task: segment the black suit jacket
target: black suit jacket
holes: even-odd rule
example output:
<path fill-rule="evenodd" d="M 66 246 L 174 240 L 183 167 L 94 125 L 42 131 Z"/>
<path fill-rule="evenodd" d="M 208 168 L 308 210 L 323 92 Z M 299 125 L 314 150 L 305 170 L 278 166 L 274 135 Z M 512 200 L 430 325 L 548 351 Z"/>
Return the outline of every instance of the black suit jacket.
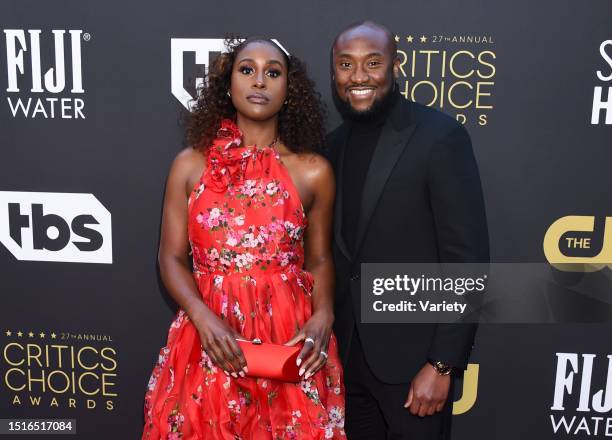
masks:
<path fill-rule="evenodd" d="M 479 174 L 468 133 L 463 126 L 450 117 L 438 111 L 399 97 L 384 125 L 370 164 L 363 191 L 356 244 L 352 255 L 348 250 L 342 234 L 343 196 L 343 158 L 351 152 L 351 146 L 346 144 L 349 127 L 344 123 L 327 136 L 327 152 L 337 177 L 337 189 L 334 228 L 334 255 L 336 267 L 336 286 L 334 331 L 338 340 L 342 360 L 346 364 L 348 349 L 355 327 L 359 334 L 367 362 L 378 379 L 387 383 L 409 382 L 429 358 L 447 363 L 459 369 L 465 369 L 473 343 L 476 325 L 470 324 L 364 324 L 360 322 L 360 263 L 384 262 L 489 262 L 489 247 L 485 211 Z"/>

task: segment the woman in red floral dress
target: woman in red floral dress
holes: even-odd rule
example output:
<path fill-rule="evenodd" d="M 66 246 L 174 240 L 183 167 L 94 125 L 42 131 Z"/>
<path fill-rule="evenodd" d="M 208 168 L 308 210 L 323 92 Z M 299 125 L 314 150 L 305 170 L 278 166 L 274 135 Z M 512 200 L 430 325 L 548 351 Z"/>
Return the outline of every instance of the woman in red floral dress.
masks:
<path fill-rule="evenodd" d="M 334 180 L 330 165 L 314 151 L 323 144 L 324 128 L 321 103 L 302 63 L 276 43 L 266 39 L 253 39 L 242 42 L 228 42 L 228 52 L 221 54 L 208 75 L 207 86 L 202 89 L 188 123 L 187 138 L 196 146 L 179 153 L 172 166 L 166 186 L 159 257 L 162 280 L 180 307 L 151 376 L 145 398 L 145 424 L 142 439 L 311 439 L 344 438 L 344 388 L 335 337 L 332 333 L 334 273 L 330 249 Z M 248 376 L 248 368 L 236 338 L 261 340 L 273 344 L 303 345 L 298 360 L 301 378 L 298 384 Z"/>

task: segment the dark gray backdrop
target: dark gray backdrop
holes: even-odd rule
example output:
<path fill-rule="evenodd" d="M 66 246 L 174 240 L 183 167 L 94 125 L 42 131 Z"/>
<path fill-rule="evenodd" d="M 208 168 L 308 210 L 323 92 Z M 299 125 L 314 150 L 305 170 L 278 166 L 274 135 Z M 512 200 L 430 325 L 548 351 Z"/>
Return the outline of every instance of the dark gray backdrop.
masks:
<path fill-rule="evenodd" d="M 0 416 L 13 418 L 58 417 L 77 418 L 79 439 L 138 438 L 142 422 L 142 402 L 147 380 L 165 338 L 173 311 L 155 268 L 164 181 L 171 161 L 184 144 L 178 117 L 183 108 L 171 92 L 170 43 L 173 38 L 217 39 L 229 35 L 267 34 L 278 38 L 288 50 L 304 58 L 330 110 L 329 128 L 340 121 L 331 105 L 328 74 L 329 47 L 337 30 L 352 21 L 367 18 L 387 24 L 398 36 L 400 50 L 446 50 L 449 56 L 461 50 L 494 53 L 495 74 L 487 88 L 489 109 L 465 109 L 484 188 L 494 261 L 543 262 L 543 234 L 556 219 L 571 215 L 595 216 L 599 221 L 610 214 L 610 125 L 590 123 L 594 86 L 602 86 L 607 97 L 608 84 L 596 78 L 597 69 L 608 75 L 611 68 L 599 53 L 600 43 L 611 39 L 612 4 L 603 0 L 588 2 L 546 0 L 538 2 L 427 1 L 235 2 L 42 2 L 10 0 L 0 3 L 1 28 L 25 31 L 24 74 L 18 73 L 19 92 L 8 92 L 7 33 L 0 33 L 0 191 L 92 193 L 112 215 L 112 264 L 17 260 L 6 247 L 0 246 L 1 302 Z M 596 438 L 603 437 L 610 412 L 577 412 L 583 354 L 595 354 L 591 394 L 606 387 L 608 356 L 612 354 L 612 325 L 501 325 L 481 327 L 471 362 L 480 365 L 477 401 L 467 413 L 455 416 L 454 439 L 587 438 L 584 428 L 572 435 L 553 433 L 550 417 L 586 417 L 592 435 L 595 417 L 603 417 Z M 83 355 L 87 366 L 103 359 L 97 354 L 104 346 L 116 351 L 116 369 L 112 369 L 115 396 L 92 396 L 97 408 L 86 409 L 86 394 L 40 392 L 40 387 L 17 392 L 10 389 L 28 373 L 40 378 L 41 370 L 83 373 L 84 367 L 21 365 L 7 376 L 11 362 L 26 361 L 27 343 L 43 348 L 56 342 L 49 338 L 53 331 L 68 348 L 94 347 Z M 52 30 L 65 30 L 67 88 L 58 94 L 32 92 L 29 30 L 40 29 L 42 75 L 55 63 Z M 9 100 L 51 97 L 83 99 L 85 119 L 12 116 Z M 579 361 L 572 394 L 565 397 L 565 411 L 552 411 L 558 352 L 576 354 Z M 83 93 L 71 93 L 71 66 L 69 30 L 80 30 Z M 183 53 L 184 86 L 191 91 L 196 70 L 194 51 Z M 459 81 L 433 68 L 432 83 Z M 487 36 L 487 43 L 452 42 L 466 36 Z M 468 56 L 460 56 L 462 73 L 475 65 Z M 420 63 L 414 78 L 401 78 L 412 82 L 427 78 Z M 42 204 L 46 213 L 62 214 L 55 207 Z M 487 114 L 487 125 L 478 126 L 478 115 Z M 31 405 L 31 397 L 41 396 L 40 405 Z M 105 340 L 83 341 L 87 334 Z M 100 375 L 108 371 L 98 365 L 93 371 Z M 459 112 L 447 106 L 443 110 L 454 116 Z M 69 397 L 75 398 L 77 408 L 69 408 Z M 476 86 L 476 77 L 465 80 Z M 104 407 L 110 399 L 114 409 Z"/>

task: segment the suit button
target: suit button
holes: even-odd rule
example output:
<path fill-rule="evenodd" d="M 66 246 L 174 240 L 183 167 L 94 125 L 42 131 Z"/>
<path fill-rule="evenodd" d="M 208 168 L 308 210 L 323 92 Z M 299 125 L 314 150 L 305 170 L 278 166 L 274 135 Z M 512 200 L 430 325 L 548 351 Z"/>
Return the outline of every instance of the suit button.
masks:
<path fill-rule="evenodd" d="M 353 274 L 350 278 L 351 281 L 355 281 L 360 279 L 360 274 Z"/>

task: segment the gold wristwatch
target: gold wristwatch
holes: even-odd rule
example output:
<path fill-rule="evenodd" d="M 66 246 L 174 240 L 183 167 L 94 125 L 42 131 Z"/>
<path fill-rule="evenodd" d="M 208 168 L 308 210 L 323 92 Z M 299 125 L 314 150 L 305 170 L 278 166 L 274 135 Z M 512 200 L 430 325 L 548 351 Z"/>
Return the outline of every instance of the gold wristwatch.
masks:
<path fill-rule="evenodd" d="M 453 367 L 442 362 L 438 361 L 429 360 L 429 362 L 433 367 L 436 371 L 438 375 L 445 376 L 451 374 Z"/>

